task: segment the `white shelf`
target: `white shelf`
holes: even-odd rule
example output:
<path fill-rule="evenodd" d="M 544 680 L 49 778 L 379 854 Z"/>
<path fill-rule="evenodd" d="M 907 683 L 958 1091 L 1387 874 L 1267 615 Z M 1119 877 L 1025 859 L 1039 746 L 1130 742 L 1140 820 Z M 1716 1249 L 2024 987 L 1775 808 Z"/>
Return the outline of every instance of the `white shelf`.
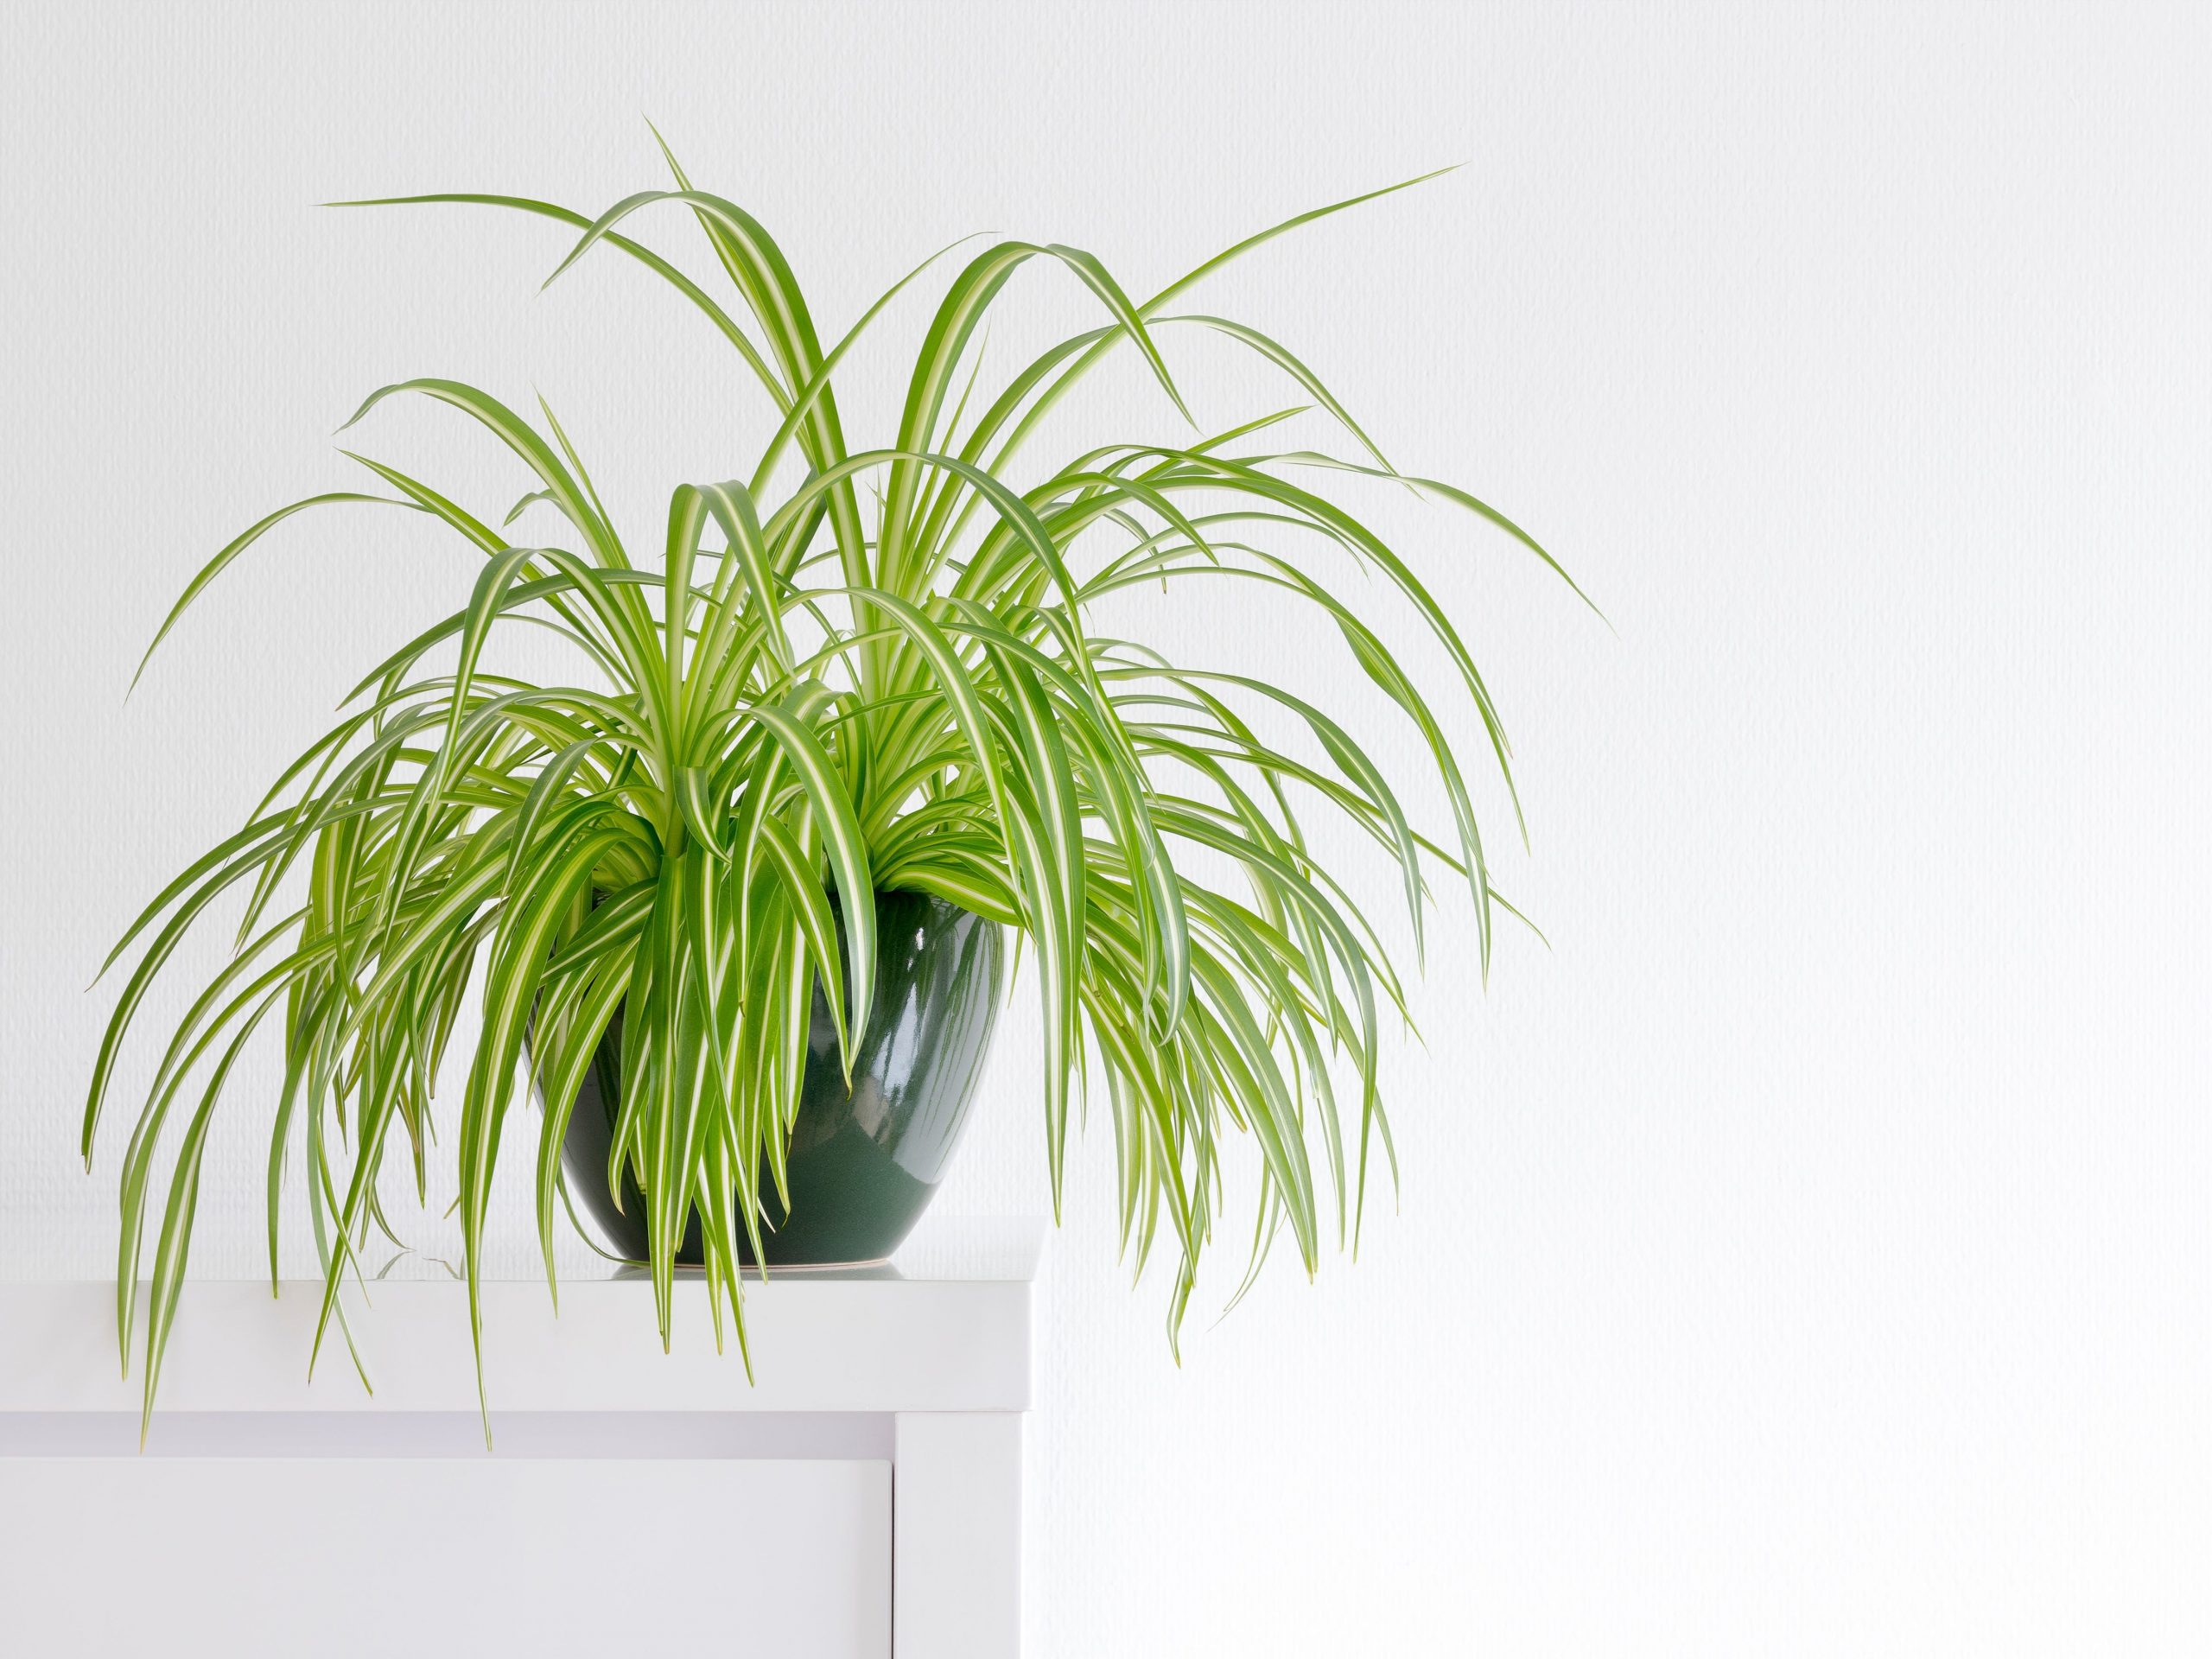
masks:
<path fill-rule="evenodd" d="M 679 1275 L 672 1352 L 660 1351 L 650 1278 L 625 1269 L 563 1280 L 556 1318 L 542 1278 L 484 1285 L 485 1370 L 494 1446 L 485 1449 L 465 1287 L 444 1274 L 372 1282 L 368 1309 L 348 1293 L 353 1327 L 375 1391 L 365 1390 L 333 1325 L 313 1382 L 306 1375 L 321 1286 L 194 1281 L 185 1287 L 164 1367 L 150 1457 L 137 1454 L 141 1376 L 119 1374 L 112 1284 L 101 1281 L 0 1283 L 0 1595 L 14 1633 L 60 1652 L 87 1631 L 89 1567 L 145 1569 L 176 1593 L 98 1603 L 103 1647 L 238 1656 L 295 1652 L 289 1633 L 347 1603 L 364 1573 L 410 1574 L 426 1539 L 506 1540 L 454 1582 L 414 1572 L 410 1599 L 346 1626 L 333 1653 L 391 1651 L 392 1631 L 463 1624 L 491 1607 L 560 1605 L 546 1588 L 572 1541 L 650 1509 L 653 1539 L 680 1535 L 735 1572 L 656 1573 L 655 1642 L 726 1644 L 734 1606 L 827 1605 L 823 1618 L 776 1632 L 778 1650 L 905 1659 L 1010 1659 L 1020 1651 L 1021 1417 L 1031 1402 L 1032 1289 L 1045 1232 L 1039 1221 L 951 1219 L 924 1226 L 887 1268 L 777 1274 L 745 1287 L 753 1382 L 734 1348 L 717 1354 L 702 1275 Z M 605 1652 L 610 1634 L 585 1617 L 529 1634 L 537 1654 Z M 240 1543 L 288 1560 L 277 1620 L 264 1583 L 241 1559 Z M 319 1531 L 295 1537 L 283 1518 L 313 1511 Z M 521 1632 L 493 1618 L 487 1643 Z"/>
<path fill-rule="evenodd" d="M 1025 1411 L 1029 1404 L 1030 1298 L 1045 1224 L 1032 1219 L 961 1218 L 924 1227 L 887 1268 L 772 1273 L 766 1283 L 748 1277 L 743 1295 L 753 1382 L 729 1332 L 719 1354 L 702 1274 L 679 1273 L 670 1353 L 660 1351 L 651 1280 L 639 1270 L 562 1279 L 557 1318 L 543 1278 L 486 1282 L 482 1287 L 486 1386 L 493 1415 L 506 1412 L 785 1412 Z M 371 1283 L 368 1307 L 348 1288 L 349 1318 L 374 1394 L 365 1391 L 334 1320 L 311 1382 L 306 1373 L 323 1287 L 314 1281 L 287 1282 L 274 1299 L 266 1282 L 188 1281 L 164 1363 L 158 1404 L 161 1412 L 476 1412 L 478 1404 L 466 1287 L 444 1275 Z M 134 1351 L 130 1378 L 120 1374 L 111 1281 L 0 1283 L 0 1413 L 136 1412 L 143 1356 Z"/>

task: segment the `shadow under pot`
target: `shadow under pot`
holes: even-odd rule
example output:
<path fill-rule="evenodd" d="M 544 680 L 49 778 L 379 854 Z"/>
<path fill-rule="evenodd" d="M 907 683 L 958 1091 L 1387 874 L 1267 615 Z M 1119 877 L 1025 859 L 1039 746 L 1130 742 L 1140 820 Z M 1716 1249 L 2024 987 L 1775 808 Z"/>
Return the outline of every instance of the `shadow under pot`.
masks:
<path fill-rule="evenodd" d="M 850 1090 L 847 1090 L 829 1004 L 817 979 L 800 1101 L 785 1162 L 791 1208 L 784 1212 L 765 1164 L 759 1179 L 767 1266 L 859 1265 L 886 1260 L 906 1236 L 939 1185 L 969 1111 L 996 1014 L 1002 952 L 1000 928 L 940 899 L 908 892 L 876 893 L 878 955 L 868 1023 L 855 1047 Z M 626 1162 L 619 1210 L 609 1191 L 607 1173 L 613 1128 L 620 1112 L 621 1024 L 619 1011 L 602 1039 L 571 1114 L 561 1151 L 568 1186 L 614 1255 L 643 1262 L 649 1253 L 645 1200 Z M 693 1207 L 676 1261 L 685 1265 L 702 1262 L 699 1211 Z M 741 1259 L 753 1266 L 751 1246 L 740 1228 Z"/>

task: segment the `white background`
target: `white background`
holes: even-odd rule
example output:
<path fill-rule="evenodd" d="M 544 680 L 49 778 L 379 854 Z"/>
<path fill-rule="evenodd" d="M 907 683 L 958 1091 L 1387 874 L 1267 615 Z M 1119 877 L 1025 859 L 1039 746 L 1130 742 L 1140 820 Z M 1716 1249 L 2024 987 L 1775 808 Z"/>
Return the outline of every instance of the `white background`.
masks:
<path fill-rule="evenodd" d="M 650 541 L 674 483 L 739 474 L 762 414 L 726 351 L 634 267 L 597 256 L 538 297 L 564 240 L 538 222 L 474 210 L 323 211 L 325 198 L 446 188 L 539 194 L 590 212 L 660 181 L 649 114 L 703 183 L 746 201 L 779 233 L 833 333 L 920 256 L 969 230 L 1077 242 L 1147 293 L 1239 235 L 1305 207 L 1449 162 L 1461 171 L 1259 253 L 1198 297 L 1281 335 L 1331 381 L 1399 465 L 1465 483 L 1533 528 L 1592 590 L 1617 632 L 1468 520 L 1363 495 L 1467 629 L 1513 733 L 1534 844 L 1497 877 L 1552 940 L 1507 930 L 1485 993 L 1459 906 L 1446 907 L 1417 1004 L 1427 1040 L 1389 1057 L 1404 1192 L 1310 1288 L 1285 1259 L 1224 1324 L 1242 1243 L 1228 1236 L 1176 1368 L 1162 1339 L 1163 1274 L 1130 1293 L 1115 1261 L 1109 1135 L 1084 1142 L 1048 1272 L 1029 1494 L 1027 1632 L 1039 1654 L 2189 1653 L 2212 1649 L 2212 1235 L 2208 1235 L 2206 725 L 2212 342 L 2207 308 L 2206 12 L 1853 5 L 1824 8 L 718 7 L 17 8 L 0 78 L 0 447 L 6 478 L 0 1273 L 24 1278 L 107 1270 L 120 1125 L 89 1178 L 73 1162 L 81 1092 L 107 1004 L 79 990 L 136 905 L 238 820 L 370 661 L 465 595 L 472 557 L 417 525 L 332 517 L 281 532 L 220 583 L 124 705 L 134 659 L 190 571 L 264 510 L 350 479 L 327 435 L 376 385 L 446 373 L 563 414 L 624 524 Z M 1014 1003 L 946 1209 L 1036 1211 L 1046 1196 L 1027 1001 Z M 1147 616 L 1147 638 L 1347 700 L 1395 766 L 1413 767 L 1322 633 L 1243 606 Z M 264 1065 L 244 1081 L 210 1154 L 194 1270 L 257 1272 Z M 451 415 L 393 408 L 348 436 L 495 513 L 525 486 Z M 882 434 L 933 287 L 855 356 L 848 430 Z M 1251 365 L 1182 335 L 1189 391 L 1214 428 L 1290 401 Z M 1175 416 L 1124 364 L 1055 440 L 1177 435 Z M 992 362 L 1092 317 L 1072 283 L 1040 270 L 1018 280 Z M 699 269 L 704 256 L 673 213 L 645 233 Z M 519 1202 L 502 1224 L 517 1271 L 534 1249 Z"/>

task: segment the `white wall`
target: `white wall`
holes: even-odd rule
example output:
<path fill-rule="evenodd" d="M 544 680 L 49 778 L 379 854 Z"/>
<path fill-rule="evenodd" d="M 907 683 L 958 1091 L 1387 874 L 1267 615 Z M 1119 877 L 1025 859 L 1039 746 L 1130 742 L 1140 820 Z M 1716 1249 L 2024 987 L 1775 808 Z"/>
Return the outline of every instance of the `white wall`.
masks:
<path fill-rule="evenodd" d="M 6 465 L 4 964 L 0 964 L 0 1274 L 105 1272 L 119 1135 L 88 1179 L 73 1163 L 79 1100 L 106 1003 L 79 991 L 129 911 L 237 818 L 384 642 L 460 601 L 468 563 L 412 526 L 337 520 L 274 542 L 220 587 L 124 706 L 131 663 L 190 569 L 262 510 L 348 477 L 326 435 L 377 384 L 445 372 L 563 411 L 625 518 L 649 536 L 675 481 L 725 476 L 760 417 L 703 332 L 619 262 L 593 261 L 537 298 L 561 238 L 519 218 L 322 212 L 323 198 L 428 188 L 519 190 L 594 209 L 658 179 L 641 114 L 779 232 L 835 327 L 928 249 L 979 228 L 1077 241 L 1142 288 L 1288 212 L 1448 161 L 1463 171 L 1253 259 L 1206 298 L 1289 339 L 1406 466 L 1472 485 L 1543 535 L 1606 607 L 1611 634 L 1495 539 L 1388 501 L 1377 506 L 1470 630 L 1515 732 L 1535 848 L 1499 875 L 1554 945 L 1508 934 L 1487 995 L 1463 937 L 1436 949 L 1419 1003 L 1429 1043 L 1392 1056 L 1404 1205 L 1311 1288 L 1283 1272 L 1170 1365 L 1157 1277 L 1132 1297 L 1114 1264 L 1107 1136 L 1088 1141 L 1052 1268 L 1032 1460 L 1028 1630 L 1038 1653 L 2199 1653 L 2212 1646 L 2212 1273 L 2206 1224 L 2208 438 L 2206 15 L 2201 9 L 1819 8 L 652 8 L 16 9 L 0 83 L 0 453 Z M 1015 1018 L 946 1206 L 1034 1211 L 1045 1197 L 1032 1039 Z M 248 1090 L 212 1154 L 195 1267 L 257 1270 L 260 1153 Z M 499 509 L 519 486 L 452 419 L 395 410 L 359 436 Z M 1162 617 L 1154 638 L 1341 685 L 1327 642 L 1259 617 Z M 1193 346 L 1192 383 L 1217 424 L 1271 405 L 1259 376 Z M 882 416 L 921 302 L 893 313 L 855 403 Z M 1116 435 L 1175 429 L 1134 377 L 1093 407 Z M 1016 294 L 1040 328 L 1086 317 L 1069 288 L 1039 274 Z"/>

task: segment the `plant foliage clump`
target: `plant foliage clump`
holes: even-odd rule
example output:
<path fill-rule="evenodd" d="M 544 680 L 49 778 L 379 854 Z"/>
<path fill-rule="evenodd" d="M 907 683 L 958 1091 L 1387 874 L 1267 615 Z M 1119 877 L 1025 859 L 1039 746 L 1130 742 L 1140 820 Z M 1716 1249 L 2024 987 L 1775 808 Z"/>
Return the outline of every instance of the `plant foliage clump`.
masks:
<path fill-rule="evenodd" d="M 1503 772 L 1508 748 L 1489 692 L 1457 630 L 1398 553 L 1314 480 L 1325 471 L 1388 479 L 1471 511 L 1549 561 L 1518 528 L 1461 490 L 1398 474 L 1297 356 L 1245 324 L 1173 308 L 1199 279 L 1288 230 L 1386 191 L 1307 213 L 1238 243 L 1140 302 L 1089 252 L 1004 241 L 968 260 L 931 319 L 889 442 L 850 448 L 833 386 L 838 365 L 911 272 L 827 350 L 778 243 L 731 200 L 694 189 L 671 157 L 676 188 L 633 194 L 593 218 L 534 200 L 468 194 L 396 199 L 518 209 L 581 232 L 561 270 L 594 249 L 622 254 L 680 293 L 724 339 L 781 418 L 747 477 L 676 487 L 656 558 L 626 546 L 550 409 L 539 426 L 471 385 L 426 378 L 374 392 L 438 399 L 499 438 L 531 475 L 524 510 L 557 519 L 558 535 L 526 545 L 399 468 L 351 452 L 378 485 L 296 501 L 253 524 L 198 573 L 155 641 L 248 546 L 290 515 L 333 504 L 391 504 L 438 520 L 480 558 L 467 603 L 379 662 L 240 829 L 175 878 L 137 919 L 108 962 L 144 942 L 99 1054 L 82 1130 L 87 1161 L 124 1037 L 154 976 L 219 893 L 245 893 L 236 948 L 171 1036 L 124 1158 L 117 1315 L 126 1368 L 157 1142 L 181 1099 L 189 1111 L 159 1223 L 144 1338 L 149 1412 L 178 1296 L 210 1120 L 240 1052 L 265 1017 L 281 1015 L 285 1064 L 268 1138 L 270 1269 L 288 1156 L 300 1144 L 325 1288 L 317 1344 L 383 1215 L 378 1174 L 398 1141 L 424 1194 L 434 1086 L 474 977 L 483 992 L 458 1121 L 459 1208 L 474 1319 L 493 1173 L 515 1103 L 537 1084 L 536 1211 L 549 1276 L 564 1124 L 603 1030 L 620 1016 L 624 1072 L 609 1181 L 626 1166 L 644 1195 L 664 1342 L 676 1250 L 696 1208 L 718 1328 L 725 1300 L 741 1343 L 741 1237 L 759 1255 L 764 1183 L 779 1189 L 817 983 L 847 1054 L 870 1014 L 876 891 L 932 893 L 1017 931 L 1034 967 L 1044 1031 L 1043 1121 L 1057 1211 L 1072 1098 L 1104 1096 L 1116 1138 L 1121 1232 L 1140 1268 L 1164 1227 L 1176 1255 L 1171 1336 L 1221 1211 L 1227 1151 L 1247 1143 L 1259 1160 L 1253 1268 L 1285 1224 L 1309 1273 L 1327 1238 L 1354 1233 L 1375 1147 L 1394 1159 L 1376 1072 L 1384 1010 L 1404 1017 L 1402 988 L 1376 931 L 1312 852 L 1298 812 L 1320 802 L 1373 838 L 1397 868 L 1418 947 L 1429 862 L 1466 888 L 1488 969 L 1494 895 L 1465 780 L 1439 714 L 1323 569 L 1379 575 L 1444 647 Z M 1385 773 L 1325 711 L 1274 686 L 1093 632 L 1088 613 L 1108 594 L 1189 582 L 1256 583 L 1315 608 L 1421 740 L 1452 817 L 1439 841 L 1416 832 Z M 1186 329 L 1210 330 L 1258 353 L 1299 386 L 1302 403 L 1206 437 L 1098 448 L 1018 484 L 1014 465 L 1048 412 L 1109 352 L 1135 350 L 1179 410 L 1162 342 Z M 1095 298 L 1100 321 L 983 391 L 978 327 L 1019 269 L 1058 265 Z M 674 207 L 694 219 L 735 298 L 732 305 L 618 228 L 649 209 Z M 538 685 L 490 671 L 486 641 L 518 625 L 552 630 L 577 652 L 577 683 Z M 1359 461 L 1261 447 L 1269 427 L 1318 406 L 1361 447 Z M 1243 876 L 1240 893 L 1198 879 L 1191 852 Z M 1308 733 L 1300 759 L 1262 737 L 1268 725 Z"/>

